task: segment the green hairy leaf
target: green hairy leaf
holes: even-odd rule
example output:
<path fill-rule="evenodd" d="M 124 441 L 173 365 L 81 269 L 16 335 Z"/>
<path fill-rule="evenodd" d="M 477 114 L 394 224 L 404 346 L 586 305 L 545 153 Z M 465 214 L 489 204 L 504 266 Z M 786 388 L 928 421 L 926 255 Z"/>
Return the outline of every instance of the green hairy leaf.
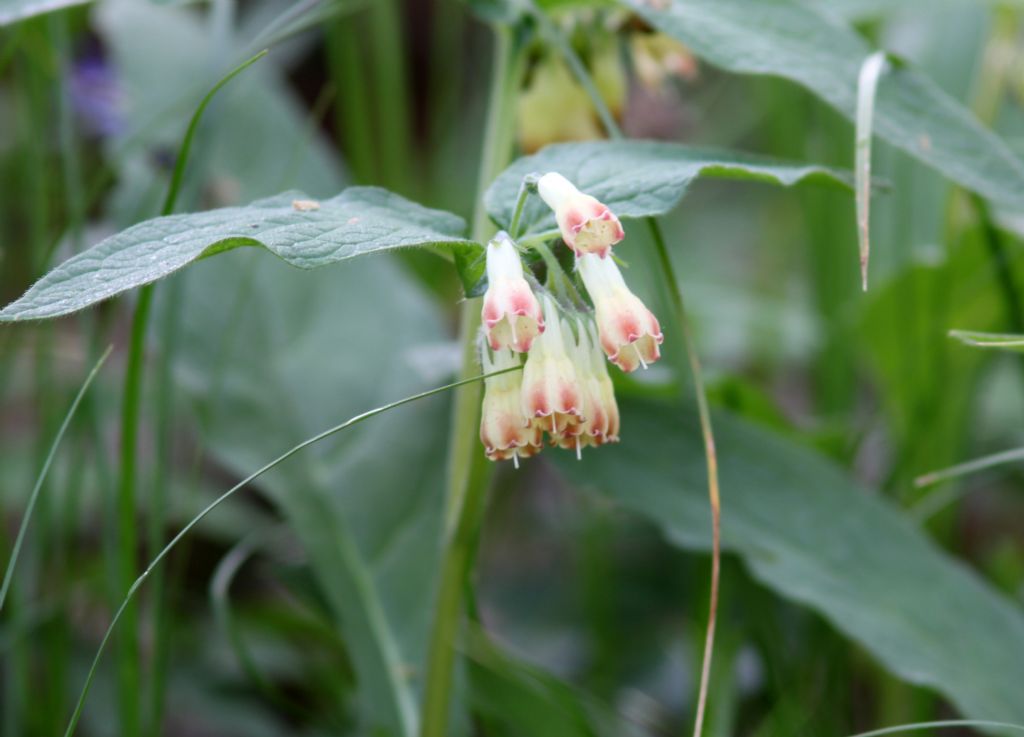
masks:
<path fill-rule="evenodd" d="M 0 321 L 40 319 L 68 314 L 166 276 L 196 260 L 242 246 L 262 246 L 293 266 L 311 269 L 358 256 L 404 247 L 449 246 L 466 249 L 473 245 L 460 236 L 466 226 L 461 218 L 442 211 L 430 210 L 380 188 L 352 187 L 331 199 L 316 203 L 297 192 L 287 192 L 243 206 L 151 219 L 128 228 L 58 266 L 29 289 L 23 297 L 0 311 Z"/>
<path fill-rule="evenodd" d="M 720 414 L 714 419 L 721 473 L 723 547 L 741 556 L 755 577 L 785 596 L 819 611 L 848 636 L 858 641 L 890 670 L 908 681 L 937 689 L 967 716 L 1024 723 L 1024 701 L 1020 697 L 1020 684 L 1024 682 L 1024 612 L 959 563 L 938 549 L 906 515 L 882 498 L 854 485 L 838 468 L 815 453 L 730 415 Z M 710 541 L 702 447 L 695 414 L 681 406 L 649 402 L 623 402 L 622 444 L 584 455 L 584 463 L 559 457 L 559 467 L 583 489 L 592 489 L 653 521 L 676 546 L 707 549 Z"/>
<path fill-rule="evenodd" d="M 800 84 L 853 120 L 856 110 L 858 72 L 863 61 L 873 50 L 859 35 L 843 23 L 794 0 L 688 0 L 654 4 L 638 0 L 626 1 L 656 28 L 676 38 L 712 64 L 732 72 L 779 76 Z M 876 95 L 875 133 L 967 188 L 1002 204 L 1024 206 L 1024 164 L 1001 139 L 988 130 L 964 107 L 927 78 L 904 65 L 895 63 L 880 81 Z"/>
<path fill-rule="evenodd" d="M 805 180 L 823 182 L 852 188 L 850 173 L 811 164 L 785 162 L 741 152 L 654 141 L 632 140 L 631 141 L 571 143 L 550 145 L 534 155 L 517 160 L 496 179 L 485 194 L 485 205 L 492 218 L 504 228 L 509 224 L 523 177 L 528 174 L 556 171 L 567 177 L 582 190 L 604 202 L 620 217 L 636 218 L 663 214 L 678 205 L 691 181 L 700 176 L 760 181 L 789 186 Z M 555 228 L 554 217 L 549 208 L 535 196 L 527 201 L 522 221 L 526 233 Z"/>

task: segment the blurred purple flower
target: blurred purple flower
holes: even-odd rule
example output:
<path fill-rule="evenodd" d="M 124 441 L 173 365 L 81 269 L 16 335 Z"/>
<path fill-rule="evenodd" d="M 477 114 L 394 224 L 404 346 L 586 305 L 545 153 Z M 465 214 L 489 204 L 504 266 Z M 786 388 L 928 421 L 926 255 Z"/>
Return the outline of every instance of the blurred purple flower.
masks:
<path fill-rule="evenodd" d="M 89 133 L 104 138 L 115 137 L 123 133 L 127 125 L 124 112 L 124 93 L 121 87 L 114 67 L 98 54 L 90 54 L 75 61 L 71 68 L 69 90 L 73 107 Z"/>

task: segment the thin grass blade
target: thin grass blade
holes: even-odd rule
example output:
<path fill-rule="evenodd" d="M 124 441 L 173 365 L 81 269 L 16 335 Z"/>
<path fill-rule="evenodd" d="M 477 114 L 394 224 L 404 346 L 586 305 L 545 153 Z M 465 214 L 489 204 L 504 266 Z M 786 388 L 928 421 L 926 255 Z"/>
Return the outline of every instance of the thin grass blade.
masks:
<path fill-rule="evenodd" d="M 69 408 L 51 446 L 32 491 L 22 520 L 20 525 L 0 590 L 0 611 L 2 611 L 8 590 L 12 581 L 15 568 L 40 491 L 49 471 L 56 453 L 70 422 L 86 392 L 111 352 L 113 346 L 108 346 L 90 371 Z"/>

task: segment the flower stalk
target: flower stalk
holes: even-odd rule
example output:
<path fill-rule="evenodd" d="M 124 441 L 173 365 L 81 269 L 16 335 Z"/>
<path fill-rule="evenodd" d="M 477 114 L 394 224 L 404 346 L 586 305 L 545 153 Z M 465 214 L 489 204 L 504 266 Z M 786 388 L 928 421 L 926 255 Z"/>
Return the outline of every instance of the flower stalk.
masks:
<path fill-rule="evenodd" d="M 425 689 L 420 728 L 420 737 L 447 737 L 453 678 L 456 642 L 463 615 L 463 592 L 475 550 L 476 534 L 485 504 L 487 486 L 492 468 L 478 448 L 481 389 L 478 383 L 460 387 L 456 395 L 450 432 L 446 518 L 440 587 L 438 591 L 429 643 Z M 511 160 L 515 94 L 521 73 L 521 54 L 509 28 L 496 24 L 492 68 L 491 95 L 488 107 L 472 236 L 477 242 L 487 242 L 494 232 L 482 203 L 483 190 Z M 477 373 L 477 336 L 482 325 L 479 300 L 465 300 L 460 315 L 463 375 L 471 376 Z"/>
<path fill-rule="evenodd" d="M 709 604 L 709 613 L 703 653 L 701 675 L 693 733 L 694 737 L 700 737 L 702 733 L 713 654 L 719 592 L 720 568 L 720 500 L 717 455 L 712 423 L 701 367 L 681 290 L 659 224 L 655 218 L 646 218 L 654 242 L 665 287 L 672 304 L 674 323 L 685 346 L 693 382 L 705 454 L 708 483 L 708 493 L 712 519 L 712 565 Z M 552 41 L 559 49 L 594 105 L 609 137 L 620 141 L 624 134 L 599 93 L 582 63 L 560 30 L 543 11 L 533 7 L 533 14 Z"/>

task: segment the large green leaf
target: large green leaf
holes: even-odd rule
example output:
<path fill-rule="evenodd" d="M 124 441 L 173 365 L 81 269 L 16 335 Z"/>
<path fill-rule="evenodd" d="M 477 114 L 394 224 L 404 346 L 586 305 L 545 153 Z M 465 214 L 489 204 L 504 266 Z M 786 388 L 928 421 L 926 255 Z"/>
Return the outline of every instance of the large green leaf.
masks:
<path fill-rule="evenodd" d="M 795 0 L 671 0 L 664 3 L 650 3 L 643 0 L 625 0 L 654 26 L 681 41 L 710 63 L 732 72 L 779 76 L 801 84 L 852 120 L 855 115 L 858 72 L 862 61 L 873 49 L 854 31 L 837 19 Z M 988 198 L 1012 206 L 1024 206 L 1024 164 L 1000 139 L 987 129 L 966 109 L 927 78 L 904 65 L 896 64 L 879 82 L 875 113 L 875 130 L 878 135 L 945 174 L 950 179 Z"/>
<path fill-rule="evenodd" d="M 805 180 L 819 181 L 849 187 L 853 183 L 848 173 L 817 165 L 781 161 L 741 152 L 654 141 L 630 140 L 628 141 L 571 143 L 550 145 L 534 155 L 518 159 L 496 179 L 485 194 L 485 205 L 491 216 L 504 228 L 509 224 L 523 177 L 528 174 L 556 171 L 570 179 L 580 188 L 605 203 L 620 217 L 640 217 L 660 215 L 672 209 L 679 203 L 691 181 L 700 176 L 752 180 L 789 186 Z M 536 197 L 531 197 L 524 211 L 522 222 L 527 232 L 555 227 L 553 213 Z"/>
<path fill-rule="evenodd" d="M 245 475 L 296 442 L 354 414 L 443 382 L 458 360 L 453 346 L 448 361 L 441 315 L 422 292 L 387 258 L 367 259 L 313 271 L 294 270 L 263 252 L 252 250 L 232 258 L 209 260 L 183 275 L 182 330 L 175 371 L 203 420 L 204 447 L 234 474 Z M 356 672 L 360 734 L 414 735 L 416 692 L 421 685 L 432 599 L 437 574 L 443 505 L 444 427 L 448 407 L 440 397 L 390 412 L 309 450 L 260 479 L 259 486 L 281 511 L 305 548 L 323 595 L 333 610 Z"/>
<path fill-rule="evenodd" d="M 1024 680 L 1024 611 L 997 593 L 962 564 L 940 551 L 907 516 L 883 498 L 852 483 L 838 468 L 815 453 L 777 435 L 723 413 L 714 418 L 721 473 L 723 545 L 743 558 L 754 576 L 783 595 L 821 611 L 841 631 L 856 640 L 895 673 L 909 681 L 936 688 L 969 717 L 1024 723 L 1020 685 Z M 622 444 L 586 454 L 582 463 L 559 456 L 559 467 L 582 488 L 595 490 L 660 526 L 670 541 L 679 546 L 706 549 L 710 544 L 710 523 L 702 446 L 695 413 L 682 406 L 644 401 L 623 402 Z"/>
<path fill-rule="evenodd" d="M 502 725 L 501 734 L 511 737 L 639 737 L 641 730 L 619 718 L 610 710 L 581 692 L 541 669 L 518 660 L 498 647 L 482 629 L 472 629 L 467 638 L 467 654 L 470 660 L 470 699 L 474 712 L 484 715 L 489 726 Z"/>
<path fill-rule="evenodd" d="M 262 246 L 293 266 L 310 269 L 370 253 L 411 246 L 449 246 L 465 249 L 473 246 L 459 235 L 464 231 L 464 221 L 448 212 L 430 210 L 378 187 L 353 187 L 311 209 L 300 192 L 285 193 L 247 205 L 204 212 L 155 218 L 133 226 L 59 265 L 30 288 L 23 297 L 0 311 L 0 321 L 40 319 L 68 314 L 136 287 L 156 281 L 198 259 L 242 246 Z"/>
<path fill-rule="evenodd" d="M 807 0 L 808 4 L 816 6 L 822 10 L 854 21 L 869 20 L 890 15 L 905 14 L 912 11 L 916 13 L 954 10 L 982 6 L 1021 6 L 1020 0 Z"/>
<path fill-rule="evenodd" d="M 84 4 L 91 0 L 0 0 L 0 26 L 9 25 L 39 15 L 55 11 L 64 8 Z"/>

